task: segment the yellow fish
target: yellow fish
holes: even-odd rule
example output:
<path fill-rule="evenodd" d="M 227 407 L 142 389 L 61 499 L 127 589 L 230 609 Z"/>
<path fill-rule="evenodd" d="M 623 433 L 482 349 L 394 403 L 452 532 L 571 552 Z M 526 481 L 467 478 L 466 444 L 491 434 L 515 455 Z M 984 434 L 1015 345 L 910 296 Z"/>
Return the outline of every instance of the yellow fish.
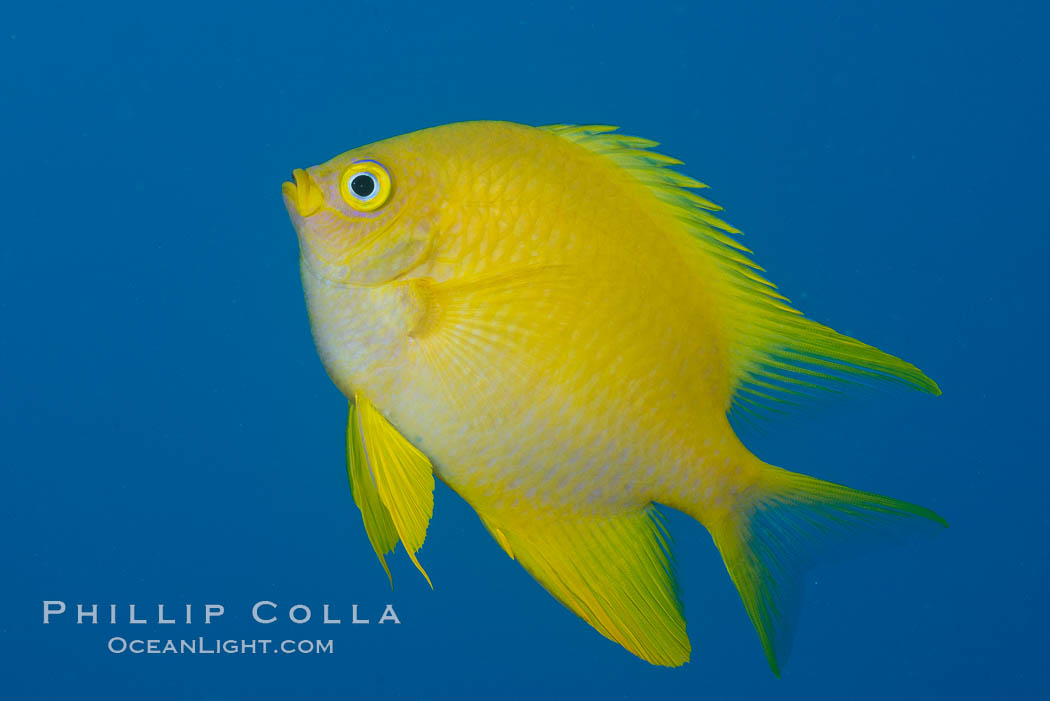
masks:
<path fill-rule="evenodd" d="M 558 125 L 537 128 L 506 122 L 465 122 L 428 129 L 351 150 L 321 165 L 296 171 L 281 191 L 300 241 L 302 279 L 314 340 L 326 370 L 350 403 L 346 443 L 351 491 L 380 562 L 400 541 L 416 566 L 433 508 L 435 475 L 469 502 L 498 543 L 554 596 L 605 636 L 652 664 L 674 666 L 689 661 L 690 647 L 659 504 L 688 513 L 710 531 L 776 675 L 788 652 L 804 571 L 822 551 L 837 547 L 855 531 L 948 524 L 926 508 L 772 467 L 750 453 L 730 427 L 730 412 L 760 413 L 778 402 L 854 383 L 894 382 L 939 395 L 937 385 L 913 365 L 805 318 L 763 276 L 732 228 L 711 213 L 721 208 L 694 192 L 705 185 L 672 169 L 681 162 L 653 151 L 654 141 L 614 133 L 615 127 Z"/>

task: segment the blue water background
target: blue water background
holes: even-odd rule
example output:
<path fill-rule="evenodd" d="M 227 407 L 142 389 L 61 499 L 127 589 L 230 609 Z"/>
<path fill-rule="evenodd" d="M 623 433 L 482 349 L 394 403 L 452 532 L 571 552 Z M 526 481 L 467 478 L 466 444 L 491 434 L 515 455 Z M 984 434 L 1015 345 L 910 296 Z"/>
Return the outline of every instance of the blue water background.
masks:
<path fill-rule="evenodd" d="M 649 3 L 212 3 L 7 5 L 0 23 L 0 200 L 3 204 L 0 288 L 0 443 L 3 570 L 0 575 L 0 698 L 589 698 L 630 699 L 1047 698 L 1050 694 L 1048 592 L 1046 285 L 1050 156 L 1046 4 L 929 2 Z M 781 289 L 812 317 L 917 363 L 942 385 L 942 398 L 895 392 L 833 403 L 748 437 L 755 452 L 771 463 L 927 505 L 951 521 L 949 531 L 812 571 L 793 653 L 781 680 L 774 678 L 710 538 L 699 523 L 670 514 L 694 658 L 683 669 L 652 668 L 601 637 L 559 605 L 499 549 L 463 501 L 441 485 L 422 558 L 437 588 L 432 592 L 401 552 L 392 558 L 393 593 L 371 552 L 342 467 L 345 400 L 329 382 L 312 348 L 298 275 L 297 245 L 278 192 L 293 167 L 312 165 L 354 146 L 427 126 L 468 119 L 617 124 L 659 142 L 704 181 Z M 334 639 L 334 655 L 193 656 L 109 654 L 105 642 L 112 636 Z M 228 613 L 213 625 L 75 625 L 69 615 L 42 626 L 44 600 L 141 606 L 224 603 Z M 343 626 L 251 623 L 248 608 L 259 599 L 333 607 Z M 374 625 L 388 601 L 403 623 Z M 347 625 L 354 602 L 373 625 Z"/>

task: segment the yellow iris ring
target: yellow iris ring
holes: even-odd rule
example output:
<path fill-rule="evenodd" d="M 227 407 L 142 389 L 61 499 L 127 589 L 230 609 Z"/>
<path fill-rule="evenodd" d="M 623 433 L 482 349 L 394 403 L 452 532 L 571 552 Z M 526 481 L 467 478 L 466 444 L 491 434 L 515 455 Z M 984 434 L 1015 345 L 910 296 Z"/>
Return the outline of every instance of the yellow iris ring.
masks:
<path fill-rule="evenodd" d="M 372 161 L 362 161 L 353 164 L 343 172 L 340 183 L 340 193 L 348 205 L 359 211 L 368 212 L 376 210 L 388 201 L 392 191 L 392 185 L 390 177 L 386 170 L 379 163 Z M 356 195 L 350 188 L 351 181 L 358 173 L 367 173 L 375 178 L 378 191 L 370 199 L 363 199 Z"/>

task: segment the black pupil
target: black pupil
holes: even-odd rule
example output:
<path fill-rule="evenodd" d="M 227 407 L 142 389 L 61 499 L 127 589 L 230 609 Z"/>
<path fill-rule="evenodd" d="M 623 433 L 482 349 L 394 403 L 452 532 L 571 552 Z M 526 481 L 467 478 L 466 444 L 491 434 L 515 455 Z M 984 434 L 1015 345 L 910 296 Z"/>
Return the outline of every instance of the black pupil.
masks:
<path fill-rule="evenodd" d="M 354 193 L 360 197 L 368 197 L 374 192 L 376 185 L 374 178 L 372 176 L 364 174 L 360 174 L 352 178 L 350 186 Z"/>

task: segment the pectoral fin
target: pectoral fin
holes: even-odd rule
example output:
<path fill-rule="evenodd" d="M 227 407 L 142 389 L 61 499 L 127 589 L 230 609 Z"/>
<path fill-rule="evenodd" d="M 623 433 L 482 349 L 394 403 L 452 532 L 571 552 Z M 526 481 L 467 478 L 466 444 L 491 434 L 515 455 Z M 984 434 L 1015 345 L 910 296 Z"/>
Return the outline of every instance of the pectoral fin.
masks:
<path fill-rule="evenodd" d="M 422 361 L 436 374 L 449 401 L 465 413 L 473 413 L 462 406 L 462 394 L 467 387 L 472 399 L 479 403 L 502 391 L 505 375 L 512 374 L 518 378 L 542 375 L 564 345 L 565 333 L 571 327 L 581 307 L 573 294 L 571 271 L 564 266 L 527 266 L 507 270 L 480 277 L 437 283 L 423 279 L 411 280 L 411 288 L 423 313 L 410 335 Z"/>
<path fill-rule="evenodd" d="M 503 548 L 561 602 L 605 636 L 651 664 L 678 666 L 689 660 L 690 646 L 675 581 L 667 536 L 654 507 L 608 517 L 530 518 L 527 522 L 518 518 L 501 520 L 496 516 L 482 516 L 482 520 Z"/>
<path fill-rule="evenodd" d="M 350 403 L 347 431 L 347 464 L 353 497 L 360 510 L 368 537 L 389 578 L 390 573 L 383 556 L 393 550 L 400 539 L 411 560 L 431 585 L 430 579 L 415 555 L 422 546 L 433 510 L 434 477 L 431 462 L 404 438 L 397 431 L 366 398 L 358 395 Z"/>

